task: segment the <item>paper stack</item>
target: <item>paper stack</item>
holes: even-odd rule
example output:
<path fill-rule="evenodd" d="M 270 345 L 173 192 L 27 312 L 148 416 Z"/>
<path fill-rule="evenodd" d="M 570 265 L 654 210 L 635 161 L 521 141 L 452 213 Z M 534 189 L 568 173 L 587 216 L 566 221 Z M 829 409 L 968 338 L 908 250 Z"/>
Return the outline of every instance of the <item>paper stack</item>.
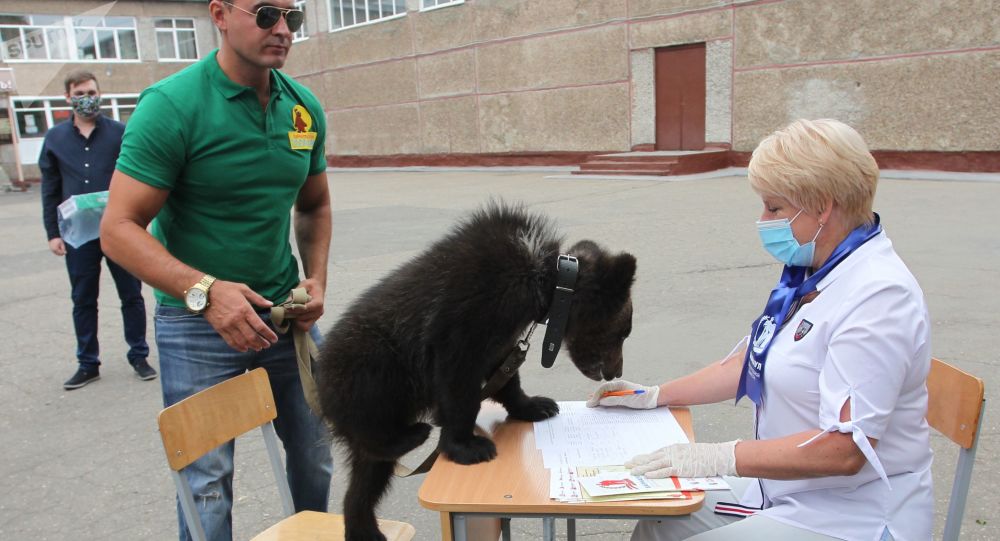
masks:
<path fill-rule="evenodd" d="M 640 411 L 611 408 L 586 408 L 585 402 L 560 402 L 560 415 L 534 424 L 536 446 L 542 452 L 544 464 L 550 471 L 550 498 L 564 502 L 598 502 L 649 499 L 690 499 L 684 491 L 703 490 L 720 490 L 730 488 L 721 478 L 682 478 L 650 479 L 640 476 L 632 476 L 622 464 L 635 455 L 646 453 L 676 443 L 687 443 L 688 439 L 667 407 Z"/>

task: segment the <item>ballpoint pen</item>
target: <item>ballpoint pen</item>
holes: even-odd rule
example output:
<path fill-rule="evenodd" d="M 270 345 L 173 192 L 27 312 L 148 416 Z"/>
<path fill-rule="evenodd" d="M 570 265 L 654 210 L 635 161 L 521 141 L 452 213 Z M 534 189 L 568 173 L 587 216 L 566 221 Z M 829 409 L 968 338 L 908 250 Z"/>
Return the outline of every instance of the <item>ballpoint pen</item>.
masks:
<path fill-rule="evenodd" d="M 627 390 L 609 391 L 601 394 L 601 398 L 616 396 L 625 396 L 641 394 L 645 393 L 646 391 L 642 389 L 638 389 L 636 390 Z"/>

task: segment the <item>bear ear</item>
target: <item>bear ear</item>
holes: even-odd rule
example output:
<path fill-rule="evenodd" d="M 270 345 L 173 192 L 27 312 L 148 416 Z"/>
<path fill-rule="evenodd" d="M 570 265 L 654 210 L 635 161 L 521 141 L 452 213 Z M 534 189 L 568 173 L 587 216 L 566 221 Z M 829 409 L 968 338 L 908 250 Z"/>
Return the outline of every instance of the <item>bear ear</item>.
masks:
<path fill-rule="evenodd" d="M 623 252 L 613 257 L 610 262 L 609 268 L 605 276 L 606 286 L 610 291 L 614 292 L 614 296 L 621 298 L 627 297 L 630 289 L 634 282 L 637 265 L 636 258 L 631 254 Z"/>

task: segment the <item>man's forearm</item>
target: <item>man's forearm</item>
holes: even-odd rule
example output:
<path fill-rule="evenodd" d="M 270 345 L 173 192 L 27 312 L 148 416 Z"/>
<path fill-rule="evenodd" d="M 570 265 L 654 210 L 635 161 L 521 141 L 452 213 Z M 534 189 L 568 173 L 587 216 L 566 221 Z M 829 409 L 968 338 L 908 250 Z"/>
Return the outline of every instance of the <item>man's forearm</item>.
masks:
<path fill-rule="evenodd" d="M 296 239 L 306 279 L 315 279 L 325 290 L 327 282 L 327 269 L 330 244 L 332 236 L 332 212 L 329 204 L 322 204 L 306 211 L 295 211 L 295 229 Z"/>

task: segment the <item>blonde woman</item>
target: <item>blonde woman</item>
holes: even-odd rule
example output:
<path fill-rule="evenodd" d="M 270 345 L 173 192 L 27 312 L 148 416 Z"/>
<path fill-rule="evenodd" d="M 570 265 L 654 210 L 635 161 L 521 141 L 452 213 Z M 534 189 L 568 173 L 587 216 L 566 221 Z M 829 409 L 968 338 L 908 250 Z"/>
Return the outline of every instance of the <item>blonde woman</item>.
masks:
<path fill-rule="evenodd" d="M 652 387 L 621 380 L 599 386 L 587 405 L 641 408 L 696 405 L 748 397 L 754 404 L 754 440 L 676 445 L 635 457 L 626 465 L 647 477 L 728 475 L 734 492 L 708 493 L 704 507 L 687 519 L 639 522 L 632 539 L 755 540 L 925 540 L 931 537 L 933 516 L 926 380 L 930 364 L 930 322 L 921 288 L 898 256 L 872 208 L 879 170 L 860 134 L 842 122 L 798 120 L 763 140 L 754 152 L 748 170 L 749 183 L 762 200 L 763 210 L 757 226 L 764 248 L 784 265 L 781 277 L 737 352 L 692 374 Z M 601 398 L 607 390 L 644 389 L 642 394 Z"/>

